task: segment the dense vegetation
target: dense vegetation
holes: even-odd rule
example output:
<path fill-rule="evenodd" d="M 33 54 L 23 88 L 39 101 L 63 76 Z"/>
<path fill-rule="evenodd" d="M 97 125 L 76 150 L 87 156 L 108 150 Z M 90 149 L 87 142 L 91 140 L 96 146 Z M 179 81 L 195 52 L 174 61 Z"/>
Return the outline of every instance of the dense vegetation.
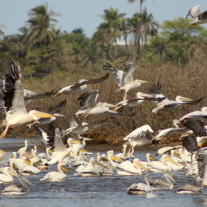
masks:
<path fill-rule="evenodd" d="M 196 98 L 205 97 L 206 89 L 205 78 L 207 74 L 206 66 L 207 64 L 206 56 L 207 52 L 207 30 L 199 25 L 193 27 L 189 25 L 189 20 L 182 18 L 178 18 L 173 21 L 165 21 L 160 25 L 153 18 L 153 14 L 148 14 L 147 9 L 142 10 L 138 13 L 133 14 L 131 18 L 125 18 L 125 14 L 119 13 L 118 9 L 110 8 L 104 11 L 100 17 L 103 21 L 97 28 L 92 38 L 86 37 L 82 28 L 75 28 L 71 32 L 56 30 L 56 12 L 48 9 L 48 5 L 44 4 L 36 7 L 30 10 L 26 24 L 22 26 L 19 30 L 22 34 L 10 35 L 4 36 L 2 26 L 0 33 L 2 37 L 0 41 L 0 76 L 3 77 L 8 68 L 8 63 L 11 59 L 16 58 L 20 61 L 23 69 L 24 80 L 24 88 L 39 92 L 45 92 L 58 89 L 75 83 L 82 78 L 86 79 L 103 76 L 106 72 L 102 70 L 103 63 L 109 62 L 113 65 L 117 65 L 120 69 L 124 68 L 122 62 L 125 57 L 130 57 L 138 64 L 138 68 L 134 76 L 136 78 L 149 81 L 149 84 L 145 84 L 138 89 L 130 92 L 129 97 L 135 97 L 137 90 L 147 92 L 150 84 L 160 82 L 163 86 L 163 93 L 170 99 L 174 99 L 176 95 L 179 95 L 196 99 Z M 136 128 L 145 124 L 150 124 L 155 131 L 167 127 L 172 127 L 172 120 L 178 118 L 188 112 L 200 109 L 200 107 L 205 105 L 205 98 L 199 105 L 193 106 L 183 106 L 172 111 L 162 111 L 156 114 L 152 114 L 151 110 L 155 106 L 153 102 L 145 102 L 138 107 L 133 108 L 131 112 L 137 112 L 135 116 L 131 117 L 124 117 L 108 115 L 91 116 L 86 118 L 81 118 L 77 119 L 78 122 L 85 121 L 91 122 L 97 120 L 109 118 L 108 123 L 99 128 L 91 129 L 86 135 L 92 138 L 98 143 L 111 143 L 115 144 L 120 143 L 124 136 Z M 67 107 L 60 112 L 67 116 L 59 120 L 60 126 L 65 129 L 69 126 L 70 119 L 79 108 L 77 99 L 81 94 L 71 94 L 58 97 L 50 97 L 44 100 L 34 101 L 27 108 L 37 108 L 47 111 L 50 106 L 53 106 L 62 100 L 67 99 Z M 96 89 L 100 90 L 99 100 L 115 104 L 122 100 L 123 95 L 122 92 L 115 92 L 118 88 L 111 76 L 109 79 L 102 83 L 90 86 L 88 90 Z M 27 136 L 35 136 L 35 131 L 23 126 L 21 129 L 12 130 L 12 136 L 17 135 L 18 137 Z M 125 45 L 121 46 L 116 44 L 120 38 L 125 39 Z"/>

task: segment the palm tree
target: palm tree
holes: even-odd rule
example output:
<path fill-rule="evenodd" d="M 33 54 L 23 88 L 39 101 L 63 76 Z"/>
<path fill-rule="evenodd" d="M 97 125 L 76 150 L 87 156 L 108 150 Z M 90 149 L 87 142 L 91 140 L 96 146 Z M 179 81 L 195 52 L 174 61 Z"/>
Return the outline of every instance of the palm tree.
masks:
<path fill-rule="evenodd" d="M 97 29 L 96 35 L 95 35 L 97 39 L 98 39 L 102 42 L 102 46 L 104 44 L 107 44 L 112 45 L 114 42 L 115 48 L 115 56 L 116 54 L 116 41 L 119 36 L 120 38 L 120 20 L 126 15 L 123 13 L 118 13 L 118 9 L 115 9 L 111 8 L 107 10 L 104 10 L 104 15 L 100 15 L 100 17 L 102 17 L 104 21 L 104 22 L 99 25 Z M 111 51 L 109 51 L 109 58 L 111 58 Z"/>
<path fill-rule="evenodd" d="M 139 1 L 140 1 L 140 13 L 142 13 L 142 5 L 145 1 L 146 0 L 137 0 Z M 135 3 L 133 2 L 138 1 L 136 0 L 128 0 L 129 3 Z"/>
<path fill-rule="evenodd" d="M 58 21 L 51 17 L 59 15 L 52 10 L 48 11 L 48 7 L 47 3 L 40 5 L 30 10 L 28 15 L 30 18 L 27 22 L 29 25 L 29 29 L 26 39 L 29 43 L 40 45 L 47 45 L 54 40 L 56 36 L 55 23 L 59 22 Z"/>

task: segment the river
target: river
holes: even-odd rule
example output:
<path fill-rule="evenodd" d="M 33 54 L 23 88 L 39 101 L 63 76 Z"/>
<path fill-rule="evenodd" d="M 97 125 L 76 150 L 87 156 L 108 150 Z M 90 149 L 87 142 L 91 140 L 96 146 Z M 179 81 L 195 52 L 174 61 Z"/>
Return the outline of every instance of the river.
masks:
<path fill-rule="evenodd" d="M 143 176 L 123 176 L 117 175 L 113 176 L 91 177 L 78 177 L 73 174 L 67 174 L 67 181 L 58 183 L 41 181 L 39 180 L 47 173 L 44 171 L 37 175 L 26 177 L 32 182 L 34 186 L 30 186 L 30 192 L 26 195 L 12 195 L 8 196 L 4 195 L 0 195 L 0 206 L 4 207 L 41 207 L 46 206 L 55 207 L 64 206 L 87 207 L 136 207 L 141 206 L 148 207 L 194 207 L 207 206 L 207 190 L 205 187 L 202 193 L 196 194 L 177 194 L 175 191 L 178 187 L 186 183 L 190 183 L 195 178 L 189 178 L 184 175 L 185 170 L 174 172 L 177 178 L 173 190 L 161 191 L 153 191 L 154 196 L 151 198 L 147 198 L 146 195 L 127 195 L 126 190 L 131 184 L 139 182 L 144 182 Z M 4 138 L 0 140 L 1 144 L 0 148 L 4 150 L 8 153 L 1 162 L 1 164 L 5 163 L 11 155 L 11 153 L 24 145 L 24 139 Z M 109 149 L 113 149 L 117 154 L 120 148 L 102 145 L 88 146 L 84 147 L 95 155 L 98 152 L 105 152 Z M 155 155 L 157 151 L 145 147 L 141 150 L 136 148 L 135 150 L 134 156 L 146 161 L 145 155 L 150 149 L 151 154 Z M 162 178 L 161 173 L 151 173 L 150 175 L 154 178 Z M 39 141 L 35 139 L 30 139 L 31 146 L 38 145 Z M 0 190 L 2 190 L 5 185 L 1 183 Z M 37 148 L 41 151 L 44 148 Z"/>

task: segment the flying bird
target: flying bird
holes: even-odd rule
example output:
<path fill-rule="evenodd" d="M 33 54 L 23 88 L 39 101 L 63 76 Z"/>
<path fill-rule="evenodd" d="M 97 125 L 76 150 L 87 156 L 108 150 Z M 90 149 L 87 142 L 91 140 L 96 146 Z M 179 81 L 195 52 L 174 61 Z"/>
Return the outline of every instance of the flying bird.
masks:
<path fill-rule="evenodd" d="M 198 24 L 200 24 L 207 23 L 207 10 L 201 13 L 200 10 L 200 5 L 196 5 L 198 6 L 195 6 L 189 10 L 187 15 L 186 18 L 186 20 L 188 16 L 191 16 L 192 17 L 194 21 L 189 23 L 194 26 Z"/>
<path fill-rule="evenodd" d="M 126 100 L 127 98 L 127 92 L 130 90 L 141 86 L 141 83 L 145 83 L 148 81 L 140 80 L 136 79 L 136 80 L 133 79 L 133 75 L 137 67 L 137 64 L 132 61 L 133 60 L 127 59 L 124 63 L 125 67 L 126 67 L 124 71 L 118 69 L 114 67 L 108 63 L 107 63 L 103 65 L 103 69 L 106 70 L 110 71 L 114 77 L 114 78 L 116 82 L 120 88 L 116 91 L 122 90 L 126 91 L 125 92 L 123 100 Z"/>
<path fill-rule="evenodd" d="M 14 60 L 10 64 L 10 69 L 9 73 L 6 74 L 2 91 L 3 95 L 3 109 L 6 114 L 6 118 L 5 119 L 0 126 L 1 127 L 5 127 L 5 129 L 0 136 L 0 138 L 2 138 L 6 135 L 9 128 L 15 128 L 24 125 L 29 124 L 35 121 L 37 121 L 41 118 L 48 118 L 53 117 L 53 115 L 48 113 L 35 110 L 32 110 L 28 112 L 25 105 L 24 96 L 24 92 L 21 80 L 20 65 L 18 61 Z"/>
<path fill-rule="evenodd" d="M 104 74 L 106 75 L 100 78 L 93 79 L 87 80 L 83 79 L 79 80 L 79 82 L 73 85 L 67 86 L 58 91 L 55 95 L 56 96 L 58 96 L 62 94 L 75 93 L 81 92 L 85 90 L 86 89 L 88 84 L 92 84 L 99 83 L 104 81 L 109 78 L 109 73 L 106 73 L 108 74 Z"/>

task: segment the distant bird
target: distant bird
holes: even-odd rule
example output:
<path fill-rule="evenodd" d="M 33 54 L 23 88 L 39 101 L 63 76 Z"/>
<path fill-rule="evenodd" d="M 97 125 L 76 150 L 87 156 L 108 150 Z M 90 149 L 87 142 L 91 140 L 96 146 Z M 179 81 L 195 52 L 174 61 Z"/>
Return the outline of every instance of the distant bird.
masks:
<path fill-rule="evenodd" d="M 137 64 L 132 61 L 133 60 L 127 59 L 124 63 L 125 67 L 126 67 L 124 71 L 118 69 L 114 67 L 108 63 L 107 63 L 103 65 L 103 69 L 106 70 L 110 71 L 114 77 L 115 80 L 120 88 L 116 91 L 122 90 L 126 91 L 125 92 L 123 100 L 126 100 L 127 98 L 127 92 L 130 90 L 141 86 L 141 83 L 145 83 L 148 81 L 140 80 L 136 79 L 136 80 L 133 79 L 133 75 L 137 67 Z"/>
<path fill-rule="evenodd" d="M 83 79 L 79 80 L 79 82 L 73 85 L 68 86 L 63 88 L 56 93 L 55 96 L 58 96 L 62 94 L 75 93 L 81 92 L 85 90 L 86 89 L 88 84 L 92 84 L 99 83 L 104 81 L 109 78 L 109 73 L 106 74 L 106 75 L 100 78 L 93 79 L 87 80 Z"/>
<path fill-rule="evenodd" d="M 148 125 L 144 125 L 136 129 L 126 136 L 123 140 L 128 141 L 124 144 L 127 144 L 131 146 L 128 153 L 133 154 L 134 152 L 134 147 L 137 146 L 141 146 L 145 145 L 150 144 L 152 143 L 152 139 L 154 136 L 154 132 L 150 126 Z"/>
<path fill-rule="evenodd" d="M 167 110 L 176 108 L 181 105 L 185 104 L 194 105 L 198 104 L 202 99 L 202 98 L 195 100 L 188 98 L 180 96 L 176 96 L 175 100 L 171 100 L 165 99 L 162 101 L 158 103 L 157 102 L 157 107 L 156 107 L 151 111 L 155 113 L 156 113 L 161 110 Z"/>
<path fill-rule="evenodd" d="M 114 114 L 119 113 L 110 110 L 110 107 L 116 108 L 116 105 L 110 104 L 106 102 L 97 102 L 97 98 L 99 94 L 99 92 L 98 90 L 94 90 L 94 91 L 87 92 L 81 95 L 78 99 L 79 102 L 80 100 L 80 106 L 82 109 L 77 111 L 75 115 L 76 116 L 86 116 L 94 114 L 110 113 Z"/>
<path fill-rule="evenodd" d="M 185 184 L 183 185 L 176 190 L 177 193 L 180 194 L 186 194 L 197 193 L 201 193 L 203 191 L 203 187 L 198 185 L 192 184 Z"/>
<path fill-rule="evenodd" d="M 91 123 L 84 122 L 83 121 L 81 125 L 77 125 L 79 124 L 74 120 L 76 119 L 72 119 L 72 121 L 70 123 L 70 127 L 67 129 L 65 131 L 63 135 L 64 137 L 67 136 L 67 137 L 74 134 L 81 134 L 87 132 L 89 128 L 94 127 L 102 126 L 104 124 L 108 122 L 108 119 L 106 119 L 99 121 Z M 71 136 L 74 138 L 76 137 Z"/>
<path fill-rule="evenodd" d="M 207 23 L 207 10 L 201 13 L 200 10 L 200 5 L 196 5 L 198 6 L 195 6 L 189 10 L 187 15 L 186 18 L 186 20 L 188 16 L 191 16 L 192 17 L 194 21 L 189 23 L 194 26 L 198 24 L 200 24 Z"/>
<path fill-rule="evenodd" d="M 21 81 L 21 75 L 19 72 L 20 65 L 18 61 L 14 60 L 10 64 L 10 70 L 8 74 L 7 72 L 5 79 L 2 92 L 4 96 L 3 99 L 3 108 L 6 114 L 6 118 L 2 123 L 0 127 L 5 127 L 5 129 L 0 136 L 0 138 L 2 138 L 6 135 L 9 128 L 15 128 L 24 125 L 29 124 L 35 121 L 39 120 L 39 118 L 46 118 L 53 117 L 53 115 L 48 113 L 42 112 L 36 110 L 32 110 L 28 113 L 25 105 L 24 98 L 24 94 L 23 87 Z"/>

